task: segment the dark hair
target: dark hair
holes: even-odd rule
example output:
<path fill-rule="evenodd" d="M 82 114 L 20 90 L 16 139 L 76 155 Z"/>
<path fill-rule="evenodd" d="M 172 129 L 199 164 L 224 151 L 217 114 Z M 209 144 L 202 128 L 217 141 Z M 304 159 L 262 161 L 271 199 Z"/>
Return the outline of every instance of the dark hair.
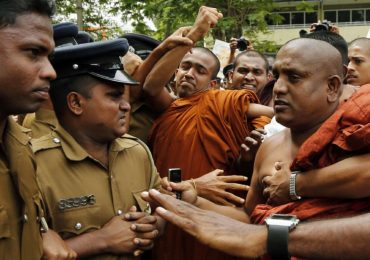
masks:
<path fill-rule="evenodd" d="M 199 51 L 209 55 L 214 59 L 216 65 L 213 72 L 212 73 L 212 80 L 215 80 L 217 78 L 217 74 L 219 73 L 221 65 L 220 66 L 220 62 L 218 58 L 212 51 L 207 48 L 201 47 L 196 47 L 192 49 L 195 50 L 199 50 Z"/>
<path fill-rule="evenodd" d="M 67 95 L 71 92 L 76 92 L 80 94 L 86 98 L 91 98 L 91 89 L 97 84 L 98 80 L 93 77 L 89 75 L 85 74 L 86 75 L 81 75 L 69 78 L 57 79 L 51 82 L 51 85 L 49 93 L 56 115 L 59 119 L 63 116 L 63 112 L 67 105 Z"/>
<path fill-rule="evenodd" d="M 240 57 L 244 56 L 251 57 L 260 57 L 264 62 L 264 66 L 266 74 L 266 76 L 269 71 L 269 63 L 266 57 L 266 56 L 259 52 L 255 50 L 247 50 L 242 52 L 237 55 L 234 61 L 234 71 L 239 61 Z"/>
<path fill-rule="evenodd" d="M 370 55 L 370 38 L 362 37 L 358 38 L 357 38 L 350 42 L 349 45 L 350 46 L 354 44 L 355 43 L 361 43 L 359 44 L 363 43 L 365 44 L 364 47 L 367 47 L 367 50 Z"/>
<path fill-rule="evenodd" d="M 54 0 L 0 0 L 0 28 L 10 24 L 14 24 L 18 16 L 24 14 L 33 12 L 50 17 L 54 14 L 56 9 Z"/>
<path fill-rule="evenodd" d="M 319 40 L 324 41 L 330 44 L 337 49 L 340 53 L 342 57 L 342 63 L 344 64 L 348 64 L 348 47 L 347 43 L 343 37 L 336 33 L 328 31 L 322 30 L 318 31 L 316 31 L 301 36 L 301 38 L 306 38 Z"/>

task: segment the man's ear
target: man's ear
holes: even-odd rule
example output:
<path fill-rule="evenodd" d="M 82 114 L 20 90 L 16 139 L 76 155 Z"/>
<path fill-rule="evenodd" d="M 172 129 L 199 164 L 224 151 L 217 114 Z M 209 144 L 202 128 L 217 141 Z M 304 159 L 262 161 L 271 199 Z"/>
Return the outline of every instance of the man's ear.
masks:
<path fill-rule="evenodd" d="M 215 88 L 217 84 L 217 80 L 215 79 L 213 80 L 211 80 L 209 84 L 209 88 L 214 89 L 215 89 Z"/>
<path fill-rule="evenodd" d="M 338 75 L 334 75 L 327 78 L 327 87 L 328 85 L 327 92 L 327 99 L 329 103 L 335 102 L 339 99 L 342 93 L 342 79 Z"/>
<path fill-rule="evenodd" d="M 270 81 L 274 79 L 274 77 L 272 73 L 272 72 L 269 71 L 267 74 L 267 78 L 269 82 Z"/>
<path fill-rule="evenodd" d="M 85 98 L 80 94 L 76 92 L 70 92 L 67 96 L 66 98 L 67 104 L 68 109 L 74 114 L 77 115 L 81 115 L 83 112 L 83 107 L 85 100 Z"/>

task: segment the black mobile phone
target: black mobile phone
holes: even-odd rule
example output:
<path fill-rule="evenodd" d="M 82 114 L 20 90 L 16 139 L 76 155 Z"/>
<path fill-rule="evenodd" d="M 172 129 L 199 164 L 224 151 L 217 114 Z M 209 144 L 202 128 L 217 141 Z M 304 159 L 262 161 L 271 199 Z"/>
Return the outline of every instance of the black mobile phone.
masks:
<path fill-rule="evenodd" d="M 182 181 L 181 174 L 181 168 L 170 168 L 168 171 L 168 178 L 170 182 L 173 182 L 178 183 Z M 181 200 L 181 192 L 179 192 L 175 191 L 176 197 L 176 198 Z"/>

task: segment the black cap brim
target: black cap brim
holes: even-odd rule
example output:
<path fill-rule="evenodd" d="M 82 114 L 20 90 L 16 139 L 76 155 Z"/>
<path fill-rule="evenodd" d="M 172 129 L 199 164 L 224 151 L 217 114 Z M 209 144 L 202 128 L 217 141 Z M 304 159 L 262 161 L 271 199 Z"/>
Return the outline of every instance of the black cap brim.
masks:
<path fill-rule="evenodd" d="M 88 74 L 97 78 L 107 81 L 116 83 L 120 83 L 130 85 L 136 85 L 140 83 L 131 78 L 128 74 L 121 70 L 98 70 L 93 72 L 92 71 L 88 72 Z"/>

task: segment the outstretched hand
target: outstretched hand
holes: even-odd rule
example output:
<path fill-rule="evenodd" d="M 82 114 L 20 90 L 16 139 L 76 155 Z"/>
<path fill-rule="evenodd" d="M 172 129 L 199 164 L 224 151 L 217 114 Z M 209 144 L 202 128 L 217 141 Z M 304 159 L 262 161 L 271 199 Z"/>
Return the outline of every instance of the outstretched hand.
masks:
<path fill-rule="evenodd" d="M 229 191 L 249 191 L 249 186 L 243 184 L 237 183 L 247 181 L 247 177 L 239 175 L 222 176 L 223 170 L 217 169 L 213 171 L 202 176 L 198 178 L 194 179 L 196 188 L 198 195 L 209 200 L 214 202 L 220 205 L 226 205 L 231 206 L 244 204 L 245 200 L 237 196 Z"/>
<path fill-rule="evenodd" d="M 181 200 L 177 200 L 171 196 L 162 194 L 155 190 L 150 190 L 148 194 L 153 201 L 162 206 L 156 209 L 157 214 L 166 220 L 179 227 L 191 235 L 195 237 L 202 243 L 213 248 L 235 256 L 255 258 L 261 256 L 266 253 L 267 228 L 262 225 L 249 225 L 244 223 L 218 214 L 213 212 L 203 210 Z"/>

